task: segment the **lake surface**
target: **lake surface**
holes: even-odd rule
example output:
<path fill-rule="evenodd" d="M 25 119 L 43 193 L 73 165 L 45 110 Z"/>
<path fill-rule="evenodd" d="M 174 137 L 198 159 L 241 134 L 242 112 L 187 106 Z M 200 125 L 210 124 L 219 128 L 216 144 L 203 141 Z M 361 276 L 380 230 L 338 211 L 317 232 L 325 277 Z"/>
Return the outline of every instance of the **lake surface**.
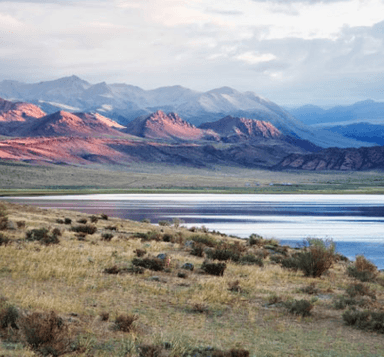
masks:
<path fill-rule="evenodd" d="M 97 195 L 22 197 L 7 198 L 7 200 L 34 205 L 44 208 L 53 208 L 77 210 L 91 214 L 105 213 L 111 216 L 135 220 L 147 218 L 156 223 L 160 220 L 170 220 L 177 218 L 182 219 L 187 227 L 204 225 L 209 229 L 246 238 L 252 233 L 256 233 L 266 238 L 276 238 L 283 244 L 294 246 L 306 237 L 331 238 L 336 242 L 337 251 L 352 259 L 358 254 L 363 254 L 380 268 L 384 270 L 384 196 L 379 195 L 241 195 L 191 194 L 124 194 L 112 195 Z"/>

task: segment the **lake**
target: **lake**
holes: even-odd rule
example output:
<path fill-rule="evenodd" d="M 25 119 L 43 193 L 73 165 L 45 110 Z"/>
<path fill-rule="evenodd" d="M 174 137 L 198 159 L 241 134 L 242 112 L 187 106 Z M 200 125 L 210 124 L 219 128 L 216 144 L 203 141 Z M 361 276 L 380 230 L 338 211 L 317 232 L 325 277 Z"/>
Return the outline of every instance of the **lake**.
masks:
<path fill-rule="evenodd" d="M 5 198 L 15 202 L 35 205 L 44 208 L 70 209 L 91 214 L 105 213 L 111 216 L 135 220 L 147 218 L 156 223 L 160 220 L 170 220 L 178 218 L 184 221 L 186 226 L 205 226 L 211 230 L 246 238 L 252 233 L 256 233 L 266 238 L 276 238 L 283 244 L 294 246 L 303 241 L 305 237 L 332 238 L 336 243 L 337 251 L 352 259 L 358 254 L 363 254 L 380 268 L 384 270 L 384 195 L 278 195 L 268 194 L 249 195 L 191 194 L 119 194 L 113 195 L 95 195 L 24 197 Z"/>

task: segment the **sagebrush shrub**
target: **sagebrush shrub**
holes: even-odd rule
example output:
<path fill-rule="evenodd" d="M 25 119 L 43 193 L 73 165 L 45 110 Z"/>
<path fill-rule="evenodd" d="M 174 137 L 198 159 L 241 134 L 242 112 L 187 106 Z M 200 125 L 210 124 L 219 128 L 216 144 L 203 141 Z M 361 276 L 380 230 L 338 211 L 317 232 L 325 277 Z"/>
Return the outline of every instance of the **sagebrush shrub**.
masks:
<path fill-rule="evenodd" d="M 21 325 L 26 341 L 31 347 L 33 349 L 44 355 L 50 355 L 57 356 L 69 352 L 71 341 L 68 327 L 64 322 L 53 310 L 51 313 L 33 313 L 22 320 Z"/>
<path fill-rule="evenodd" d="M 300 315 L 304 317 L 310 315 L 313 308 L 314 306 L 308 301 L 303 299 L 301 300 L 286 301 L 284 304 L 288 311 L 289 312 L 296 315 Z"/>
<path fill-rule="evenodd" d="M 64 224 L 71 224 L 72 222 L 73 221 L 69 218 L 65 218 L 64 220 Z"/>
<path fill-rule="evenodd" d="M 136 257 L 142 257 L 148 252 L 144 249 L 137 249 L 133 252 L 138 256 Z"/>
<path fill-rule="evenodd" d="M 131 263 L 135 266 L 137 266 L 151 270 L 156 271 L 160 271 L 164 270 L 165 266 L 165 261 L 161 259 L 153 257 L 147 257 L 143 258 L 134 258 Z"/>
<path fill-rule="evenodd" d="M 138 347 L 139 353 L 139 357 L 159 357 L 161 354 L 163 350 L 163 348 L 162 346 L 154 345 L 141 345 Z"/>
<path fill-rule="evenodd" d="M 18 318 L 19 318 L 19 313 L 16 307 L 7 303 L 5 299 L 0 297 L 0 328 L 4 329 L 5 328 L 10 327 L 18 329 L 18 327 L 16 323 Z"/>
<path fill-rule="evenodd" d="M 9 244 L 10 243 L 10 239 L 1 233 L 0 234 L 0 246 L 4 245 L 5 246 Z"/>
<path fill-rule="evenodd" d="M 374 301 L 376 298 L 375 294 L 371 291 L 370 290 L 368 286 L 360 283 L 355 283 L 357 284 L 352 284 L 347 287 L 346 292 L 350 297 L 360 296 L 364 296 L 365 295 L 371 297 Z"/>
<path fill-rule="evenodd" d="M 18 228 L 21 229 L 25 228 L 26 224 L 26 222 L 24 221 L 17 221 L 16 223 Z"/>
<path fill-rule="evenodd" d="M 133 314 L 120 314 L 122 315 L 118 315 L 115 320 L 115 326 L 116 330 L 122 331 L 125 332 L 130 332 L 134 328 L 133 324 L 137 319 L 138 321 L 138 316 Z"/>
<path fill-rule="evenodd" d="M 240 260 L 240 254 L 237 253 L 231 250 L 226 248 L 222 249 L 218 248 L 219 249 L 208 250 L 206 253 L 208 258 L 214 260 L 226 261 L 231 260 L 236 262 Z"/>
<path fill-rule="evenodd" d="M 171 226 L 172 223 L 170 221 L 164 220 L 159 220 L 158 222 L 159 226 Z"/>
<path fill-rule="evenodd" d="M 204 262 L 201 268 L 205 273 L 212 275 L 219 276 L 223 276 L 226 268 L 226 264 L 224 263 L 218 263 Z"/>
<path fill-rule="evenodd" d="M 208 235 L 193 235 L 190 239 L 196 243 L 199 243 L 209 247 L 211 247 L 213 248 L 217 246 L 219 242 L 215 239 L 211 237 Z"/>
<path fill-rule="evenodd" d="M 86 218 L 82 218 L 76 221 L 79 223 L 84 224 L 88 223 L 87 222 L 87 219 Z"/>
<path fill-rule="evenodd" d="M 244 265 L 258 265 L 259 267 L 263 267 L 264 265 L 263 259 L 254 255 L 250 254 L 248 254 L 240 258 L 239 263 L 243 264 Z"/>
<path fill-rule="evenodd" d="M 362 256 L 357 256 L 355 261 L 354 264 L 347 267 L 347 271 L 348 275 L 357 279 L 363 282 L 367 282 L 372 281 L 375 279 L 378 274 L 378 271 L 376 266 L 371 262 L 361 255 Z"/>
<path fill-rule="evenodd" d="M 285 267 L 296 270 L 302 270 L 305 276 L 317 278 L 330 269 L 334 262 L 335 248 L 335 244 L 329 239 L 325 240 L 314 238 L 309 238 L 305 240 L 304 239 L 302 251 L 298 252 L 293 257 L 282 260 L 282 266 Z"/>
<path fill-rule="evenodd" d="M 4 205 L 2 204 L 0 204 L 0 230 L 4 230 L 7 229 L 8 223 L 8 216 L 7 211 Z"/>
<path fill-rule="evenodd" d="M 52 233 L 49 233 L 49 230 L 45 228 L 41 228 L 39 229 L 33 229 L 29 231 L 26 232 L 26 240 L 29 241 L 37 241 L 43 244 L 47 245 L 54 244 L 58 244 L 60 241 L 57 234 L 57 231 L 54 230 Z"/>
<path fill-rule="evenodd" d="M 102 240 L 107 241 L 111 241 L 111 240 L 114 236 L 113 234 L 109 233 L 103 233 L 101 236 Z"/>
<path fill-rule="evenodd" d="M 92 224 L 93 223 L 97 223 L 99 219 L 97 216 L 93 215 L 89 217 Z"/>
<path fill-rule="evenodd" d="M 351 309 L 345 312 L 342 316 L 345 323 L 350 326 L 360 329 L 379 333 L 384 334 L 384 312 L 380 312 L 360 311 Z"/>
<path fill-rule="evenodd" d="M 109 218 L 107 214 L 103 213 L 100 215 L 100 218 L 103 220 L 108 220 Z"/>
<path fill-rule="evenodd" d="M 203 244 L 199 243 L 195 243 L 193 246 L 193 247 L 190 252 L 190 254 L 199 257 L 203 257 L 204 255 L 204 248 Z"/>
<path fill-rule="evenodd" d="M 93 225 L 77 225 L 79 226 L 74 226 L 70 229 L 73 231 L 79 233 L 83 233 L 92 235 L 93 234 L 97 231 L 97 227 Z"/>

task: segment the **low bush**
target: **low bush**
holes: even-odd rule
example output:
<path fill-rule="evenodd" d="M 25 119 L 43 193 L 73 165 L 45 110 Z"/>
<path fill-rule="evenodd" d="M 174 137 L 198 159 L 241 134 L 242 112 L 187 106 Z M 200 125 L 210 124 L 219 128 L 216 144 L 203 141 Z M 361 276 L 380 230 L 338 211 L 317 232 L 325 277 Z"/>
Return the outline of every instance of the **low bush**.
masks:
<path fill-rule="evenodd" d="M 103 213 L 100 215 L 100 218 L 103 220 L 108 220 L 109 218 L 107 214 Z"/>
<path fill-rule="evenodd" d="M 347 271 L 348 275 L 357 279 L 363 282 L 368 282 L 372 281 L 377 277 L 378 273 L 377 267 L 363 256 L 357 256 L 355 261 L 354 264 L 347 267 Z"/>
<path fill-rule="evenodd" d="M 294 256 L 282 259 L 281 264 L 282 267 L 288 269 L 295 271 L 297 271 L 299 268 L 299 262 L 296 255 Z"/>
<path fill-rule="evenodd" d="M 0 296 L 0 328 L 3 329 L 8 328 L 6 327 L 11 327 L 15 329 L 19 329 L 16 323 L 18 318 L 19 318 L 19 313 L 16 307 L 7 303 L 6 299 Z"/>
<path fill-rule="evenodd" d="M 151 270 L 156 271 L 160 271 L 164 270 L 165 266 L 165 261 L 161 259 L 153 257 L 147 257 L 143 258 L 134 258 L 131 263 L 135 266 L 137 266 Z"/>
<path fill-rule="evenodd" d="M 263 267 L 264 265 L 263 259 L 260 257 L 255 257 L 257 256 L 250 254 L 248 254 L 240 258 L 239 263 L 245 265 L 258 265 L 259 267 Z"/>
<path fill-rule="evenodd" d="M 212 275 L 219 276 L 223 276 L 226 268 L 226 264 L 224 263 L 213 263 L 205 261 L 201 267 L 202 270 L 206 273 Z"/>
<path fill-rule="evenodd" d="M 26 232 L 26 240 L 29 241 L 37 241 L 41 243 L 42 244 L 48 245 L 53 244 L 57 244 L 60 242 L 56 231 L 55 230 L 51 233 L 49 233 L 49 230 L 45 228 L 41 228 L 39 229 L 33 229 L 29 231 Z"/>
<path fill-rule="evenodd" d="M 16 224 L 19 229 L 24 229 L 26 225 L 26 222 L 24 221 L 17 221 Z"/>
<path fill-rule="evenodd" d="M 110 226 L 106 226 L 105 229 L 113 231 L 117 231 L 117 229 L 118 231 L 117 226 L 108 225 Z"/>
<path fill-rule="evenodd" d="M 60 236 L 62 236 L 62 233 L 60 229 L 59 228 L 55 228 L 52 230 L 52 234 L 59 237 Z"/>
<path fill-rule="evenodd" d="M 68 326 L 64 322 L 53 310 L 51 313 L 33 313 L 23 319 L 21 325 L 26 341 L 30 346 L 33 349 L 43 355 L 48 356 L 48 355 L 57 356 L 64 354 L 70 351 L 71 340 L 70 338 Z"/>
<path fill-rule="evenodd" d="M 170 226 L 173 224 L 169 221 L 165 220 L 159 220 L 158 222 L 159 226 Z"/>
<path fill-rule="evenodd" d="M 97 216 L 93 215 L 89 217 L 91 218 L 90 219 L 91 223 L 95 223 L 96 224 L 98 222 L 99 218 Z"/>
<path fill-rule="evenodd" d="M 340 310 L 344 309 L 349 306 L 363 306 L 365 305 L 365 301 L 360 299 L 361 300 L 358 300 L 353 297 L 338 296 L 335 300 L 334 299 L 333 305 L 335 309 Z"/>
<path fill-rule="evenodd" d="M 292 257 L 288 258 L 282 260 L 282 266 L 285 268 L 289 268 L 295 270 L 302 270 L 305 276 L 317 278 L 326 272 L 334 264 L 335 248 L 335 244 L 329 239 L 325 240 L 314 238 L 307 238 L 303 243 L 303 247 L 301 251 L 297 253 Z"/>
<path fill-rule="evenodd" d="M 147 224 L 151 223 L 150 219 L 146 218 L 143 219 L 139 222 L 145 223 L 149 223 Z"/>
<path fill-rule="evenodd" d="M 228 290 L 234 292 L 242 292 L 243 290 L 240 285 L 240 284 L 239 280 L 238 280 L 228 283 Z"/>
<path fill-rule="evenodd" d="M 206 253 L 208 258 L 214 260 L 226 261 L 231 260 L 237 263 L 240 259 L 240 254 L 229 249 L 225 248 L 221 249 L 219 247 L 218 249 L 208 250 Z"/>
<path fill-rule="evenodd" d="M 89 234 L 91 235 L 95 233 L 97 231 L 97 227 L 93 225 L 79 225 L 71 228 L 71 229 L 73 232 Z"/>
<path fill-rule="evenodd" d="M 204 245 L 200 243 L 195 243 L 193 246 L 193 247 L 190 252 L 191 255 L 199 257 L 204 257 Z"/>
<path fill-rule="evenodd" d="M 188 277 L 188 274 L 186 272 L 180 271 L 179 271 L 177 275 L 179 278 L 183 278 L 184 279 Z"/>
<path fill-rule="evenodd" d="M 314 307 L 309 301 L 302 299 L 303 300 L 298 300 L 288 301 L 284 303 L 284 305 L 291 314 L 300 315 L 304 317 L 306 316 L 310 316 L 312 312 L 310 312 L 313 308 Z"/>
<path fill-rule="evenodd" d="M 357 284 L 352 284 L 347 287 L 346 292 L 350 297 L 363 296 L 368 296 L 372 298 L 374 300 L 376 300 L 376 295 L 371 291 L 370 290 L 368 286 L 360 283 L 355 283 Z"/>
<path fill-rule="evenodd" d="M 156 231 L 149 231 L 146 233 L 138 232 L 134 234 L 133 238 L 139 238 L 143 241 L 161 241 L 162 239 L 162 235 L 160 232 Z"/>
<path fill-rule="evenodd" d="M 111 315 L 107 312 L 102 312 L 99 314 L 101 321 L 108 321 L 110 316 Z"/>
<path fill-rule="evenodd" d="M 4 205 L 2 204 L 0 204 L 0 230 L 4 230 L 7 229 L 8 223 L 8 214 L 6 209 Z"/>
<path fill-rule="evenodd" d="M 116 317 L 115 322 L 115 329 L 121 331 L 125 332 L 129 332 L 133 330 L 134 326 L 133 323 L 138 320 L 138 316 L 133 314 L 134 315 L 128 314 L 121 314 Z"/>
<path fill-rule="evenodd" d="M 263 237 L 257 234 L 251 234 L 247 241 L 248 245 L 250 246 L 254 246 L 254 245 L 258 246 L 262 246 L 263 244 Z"/>
<path fill-rule="evenodd" d="M 307 286 L 300 289 L 302 292 L 310 295 L 314 294 L 318 294 L 320 292 L 318 288 L 317 289 L 315 283 L 312 283 Z"/>
<path fill-rule="evenodd" d="M 64 224 L 64 220 L 59 218 L 57 220 L 56 218 L 56 223 L 60 224 Z"/>
<path fill-rule="evenodd" d="M 138 347 L 139 353 L 139 357 L 160 357 L 161 353 L 162 355 L 163 348 L 162 346 L 154 345 L 141 345 Z"/>
<path fill-rule="evenodd" d="M 113 234 L 109 233 L 104 233 L 101 235 L 101 239 L 105 241 L 111 241 L 111 240 L 114 236 Z"/>
<path fill-rule="evenodd" d="M 196 243 L 199 243 L 209 247 L 214 247 L 218 246 L 219 242 L 215 239 L 211 237 L 208 235 L 193 235 L 193 236 L 189 238 Z"/>
<path fill-rule="evenodd" d="M 208 306 L 206 304 L 202 303 L 193 303 L 191 306 L 191 311 L 197 313 L 208 313 L 209 311 Z"/>
<path fill-rule="evenodd" d="M 270 255 L 270 258 L 269 258 L 271 262 L 278 264 L 282 264 L 283 260 L 286 259 L 291 259 L 289 258 L 285 258 L 283 255 L 277 254 L 273 255 Z"/>
<path fill-rule="evenodd" d="M 65 218 L 64 220 L 64 224 L 71 224 L 72 222 L 73 221 L 69 218 Z"/>
<path fill-rule="evenodd" d="M 342 317 L 346 325 L 352 326 L 356 328 L 373 332 L 384 334 L 384 312 L 379 312 L 359 311 L 352 309 L 345 312 Z"/>
<path fill-rule="evenodd" d="M 87 222 L 87 219 L 86 218 L 82 218 L 76 221 L 79 223 L 84 224 L 88 223 Z"/>
<path fill-rule="evenodd" d="M 10 239 L 4 235 L 5 234 L 0 233 L 0 246 L 3 246 L 1 245 L 5 246 L 9 244 L 10 243 Z"/>
<path fill-rule="evenodd" d="M 137 249 L 133 252 L 138 256 L 136 257 L 143 257 L 147 252 L 146 250 L 142 249 Z"/>

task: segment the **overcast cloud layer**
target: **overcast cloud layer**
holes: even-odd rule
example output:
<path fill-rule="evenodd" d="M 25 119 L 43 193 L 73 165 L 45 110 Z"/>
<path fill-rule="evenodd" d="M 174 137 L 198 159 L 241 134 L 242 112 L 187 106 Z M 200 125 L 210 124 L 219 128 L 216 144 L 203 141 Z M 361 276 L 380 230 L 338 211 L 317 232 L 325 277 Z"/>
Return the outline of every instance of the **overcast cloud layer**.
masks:
<path fill-rule="evenodd" d="M 13 79 L 29 82 L 48 80 L 74 74 L 93 83 L 104 81 L 108 83 L 123 82 L 147 89 L 178 84 L 197 90 L 207 90 L 222 86 L 230 86 L 241 91 L 251 90 L 282 105 L 298 105 L 308 103 L 324 105 L 350 103 L 369 98 L 384 101 L 384 0 L 283 0 L 220 0 L 59 0 L 0 0 L 0 79 Z"/>

